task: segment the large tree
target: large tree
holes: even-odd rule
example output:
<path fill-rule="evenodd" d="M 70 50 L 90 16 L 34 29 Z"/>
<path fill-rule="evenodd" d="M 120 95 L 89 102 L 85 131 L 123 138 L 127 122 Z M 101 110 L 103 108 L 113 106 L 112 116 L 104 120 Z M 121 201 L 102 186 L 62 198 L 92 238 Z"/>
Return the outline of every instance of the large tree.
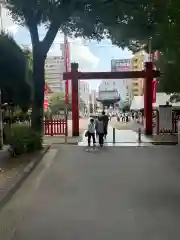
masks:
<path fill-rule="evenodd" d="M 42 131 L 43 110 L 44 94 L 44 86 L 45 82 L 44 75 L 44 67 L 45 59 L 50 48 L 56 36 L 59 29 L 75 35 L 81 35 L 89 37 L 96 38 L 102 36 L 103 29 L 97 28 L 98 22 L 97 17 L 90 20 L 88 17 L 93 9 L 95 9 L 95 4 L 100 0 L 92 0 L 88 2 L 87 0 L 28 0 L 7 0 L 6 6 L 10 11 L 13 18 L 18 24 L 25 26 L 29 29 L 32 44 L 33 56 L 33 85 L 34 92 L 32 110 L 32 127 L 38 131 Z M 39 37 L 38 30 L 38 26 L 42 24 L 47 27 L 47 32 L 42 42 Z"/>

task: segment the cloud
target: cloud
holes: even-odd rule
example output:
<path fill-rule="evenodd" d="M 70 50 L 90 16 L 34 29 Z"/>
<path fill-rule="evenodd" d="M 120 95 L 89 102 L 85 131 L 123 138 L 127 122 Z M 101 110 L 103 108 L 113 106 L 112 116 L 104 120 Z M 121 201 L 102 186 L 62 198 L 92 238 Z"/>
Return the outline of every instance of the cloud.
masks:
<path fill-rule="evenodd" d="M 84 40 L 80 38 L 76 38 L 78 39 L 68 39 L 70 43 L 70 51 L 71 61 L 74 62 L 78 62 L 79 64 L 79 69 L 82 71 L 90 71 L 96 68 L 99 62 L 99 59 L 90 51 L 89 47 L 84 45 Z M 2 10 L 2 22 L 3 28 L 14 35 L 18 33 L 19 35 L 20 33 L 20 26 L 19 26 L 13 22 L 8 10 L 7 9 L 3 7 Z M 64 40 L 64 37 L 62 33 L 58 33 L 58 34 L 48 54 L 53 55 L 58 55 L 62 54 L 60 48 L 60 44 L 62 44 Z M 45 30 L 43 26 L 41 26 L 39 30 L 40 35 L 40 39 L 42 39 L 43 38 L 45 34 Z"/>
<path fill-rule="evenodd" d="M 68 40 L 70 44 L 70 53 L 71 61 L 74 62 L 78 62 L 79 64 L 79 69 L 82 71 L 90 71 L 94 69 L 95 69 L 99 62 L 99 58 L 98 58 L 90 51 L 89 47 L 84 45 L 84 43 L 83 39 L 79 38 L 75 39 L 68 39 Z M 63 38 L 63 34 L 59 33 L 56 38 L 49 52 L 50 55 L 62 54 L 60 48 L 60 44 L 63 44 L 64 39 Z"/>

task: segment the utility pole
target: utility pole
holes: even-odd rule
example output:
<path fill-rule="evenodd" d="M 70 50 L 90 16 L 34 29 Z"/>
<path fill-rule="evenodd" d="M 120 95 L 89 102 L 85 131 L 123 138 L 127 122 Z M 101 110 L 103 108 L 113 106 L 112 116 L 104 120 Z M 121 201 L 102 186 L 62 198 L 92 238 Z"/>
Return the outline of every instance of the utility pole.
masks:
<path fill-rule="evenodd" d="M 65 125 L 66 123 L 65 132 L 65 143 L 67 143 L 68 137 L 68 112 L 69 96 L 69 86 L 68 79 L 66 79 L 65 82 Z M 64 60 L 65 72 L 68 72 L 69 70 L 69 50 L 68 39 L 66 34 L 64 31 L 64 50 L 63 54 Z"/>

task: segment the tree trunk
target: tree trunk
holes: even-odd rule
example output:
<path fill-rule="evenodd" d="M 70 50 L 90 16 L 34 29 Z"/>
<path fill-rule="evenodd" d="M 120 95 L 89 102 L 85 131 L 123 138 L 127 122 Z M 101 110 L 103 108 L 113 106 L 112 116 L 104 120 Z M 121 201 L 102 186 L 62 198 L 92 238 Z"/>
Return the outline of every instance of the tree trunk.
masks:
<path fill-rule="evenodd" d="M 40 49 L 40 46 L 36 47 L 33 47 L 33 95 L 32 114 L 32 129 L 41 133 L 43 133 L 43 126 L 44 108 L 44 95 L 45 77 L 44 70 L 45 56 Z"/>

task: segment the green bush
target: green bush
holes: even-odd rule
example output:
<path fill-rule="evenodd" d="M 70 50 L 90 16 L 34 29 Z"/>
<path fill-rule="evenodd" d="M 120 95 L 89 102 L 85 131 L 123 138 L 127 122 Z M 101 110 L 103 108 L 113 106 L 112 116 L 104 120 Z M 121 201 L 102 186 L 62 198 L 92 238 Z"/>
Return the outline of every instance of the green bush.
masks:
<path fill-rule="evenodd" d="M 29 127 L 25 124 L 17 124 L 12 127 L 11 134 L 9 141 L 10 147 L 10 151 L 13 157 L 21 154 L 29 152 L 33 152 L 42 148 L 42 136 L 34 131 Z"/>

